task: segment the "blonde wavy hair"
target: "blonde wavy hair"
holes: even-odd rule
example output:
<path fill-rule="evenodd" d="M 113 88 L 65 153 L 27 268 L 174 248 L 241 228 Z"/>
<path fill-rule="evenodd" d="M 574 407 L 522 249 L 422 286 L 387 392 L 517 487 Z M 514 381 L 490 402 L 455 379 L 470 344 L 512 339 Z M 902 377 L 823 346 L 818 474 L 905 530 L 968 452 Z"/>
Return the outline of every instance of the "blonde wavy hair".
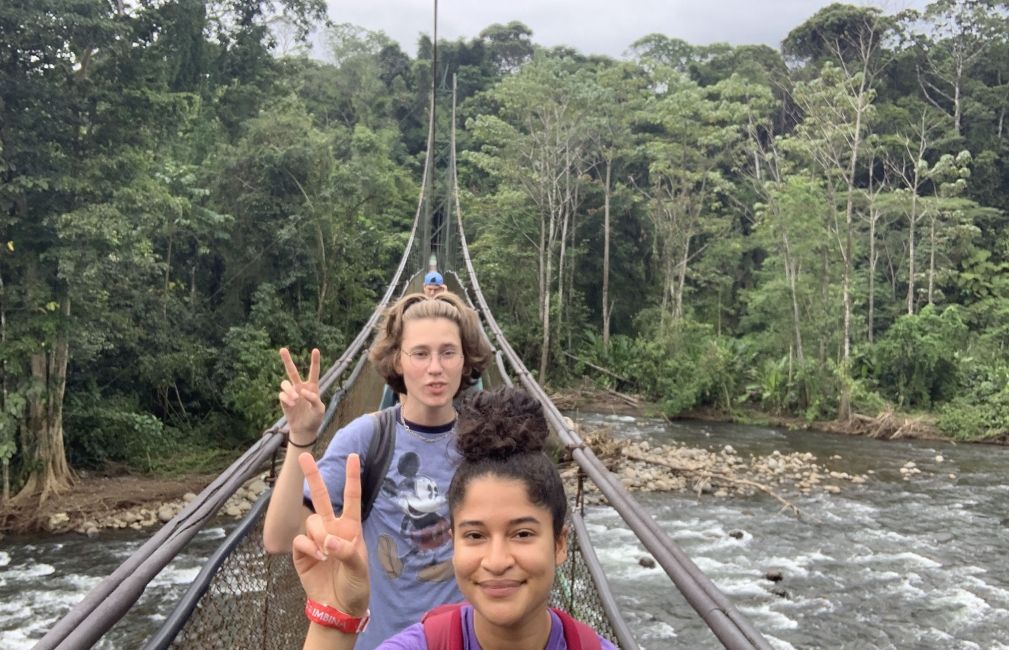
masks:
<path fill-rule="evenodd" d="M 387 309 L 379 329 L 379 334 L 369 353 L 369 357 L 380 376 L 384 378 L 389 387 L 398 394 L 406 394 L 406 386 L 402 375 L 395 368 L 396 357 L 400 352 L 405 322 L 434 318 L 445 318 L 455 323 L 459 327 L 464 362 L 459 392 L 473 385 L 489 362 L 493 353 L 482 334 L 477 314 L 457 296 L 449 291 L 432 297 L 419 293 L 405 295 Z"/>

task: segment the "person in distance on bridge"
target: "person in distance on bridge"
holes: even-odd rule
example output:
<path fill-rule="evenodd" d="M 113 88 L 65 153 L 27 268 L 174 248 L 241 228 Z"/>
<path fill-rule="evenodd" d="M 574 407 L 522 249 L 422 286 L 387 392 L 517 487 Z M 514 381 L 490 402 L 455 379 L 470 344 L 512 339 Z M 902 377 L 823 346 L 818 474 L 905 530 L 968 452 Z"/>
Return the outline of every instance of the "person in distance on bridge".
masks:
<path fill-rule="evenodd" d="M 393 391 L 403 397 L 400 404 L 376 416 L 365 415 L 348 424 L 336 433 L 317 466 L 331 495 L 344 494 L 347 460 L 353 453 L 363 458 L 367 472 L 369 446 L 378 429 L 390 426 L 393 443 L 387 471 L 378 483 L 381 487 L 363 524 L 364 541 L 370 546 L 371 606 L 376 621 L 361 638 L 360 648 L 369 649 L 417 620 L 431 605 L 456 601 L 462 597 L 452 577 L 448 510 L 445 494 L 461 458 L 455 446 L 456 414 L 452 398 L 472 384 L 491 358 L 491 351 L 480 330 L 477 314 L 455 295 L 448 292 L 432 298 L 416 292 L 403 297 L 388 309 L 369 354 L 375 369 Z M 314 511 L 341 509 L 341 500 L 321 505 L 305 485 L 305 476 L 295 453 L 287 453 L 276 482 L 264 522 L 264 544 L 269 553 L 290 553 L 294 538 L 305 529 L 305 520 Z M 280 350 L 288 378 L 282 382 L 279 398 L 289 426 L 289 449 L 313 447 L 326 410 L 319 396 L 320 352 L 313 350 L 307 378 L 303 380 L 287 349 Z"/>
<path fill-rule="evenodd" d="M 460 405 L 458 451 L 464 457 L 447 492 L 454 549 L 452 557 L 454 575 L 467 601 L 436 607 L 420 620 L 381 644 L 378 650 L 431 650 L 497 648 L 528 650 L 616 650 L 589 626 L 547 605 L 557 569 L 567 555 L 567 500 L 557 467 L 544 451 L 548 430 L 540 403 L 514 387 L 466 395 Z M 368 624 L 370 555 L 374 549 L 363 538 L 360 517 L 359 459 L 349 457 L 342 515 L 322 508 L 308 519 L 305 533 L 294 539 L 294 563 L 308 598 L 305 613 L 311 622 L 304 647 L 309 650 L 346 650 L 354 647 L 357 633 Z M 327 489 L 309 453 L 299 458 L 315 502 L 329 504 Z M 379 612 L 372 611 L 372 623 L 378 622 Z"/>
<path fill-rule="evenodd" d="M 426 296 L 433 297 L 448 292 L 448 289 L 444 282 L 443 276 L 436 271 L 430 271 L 425 276 L 423 286 L 423 290 Z"/>

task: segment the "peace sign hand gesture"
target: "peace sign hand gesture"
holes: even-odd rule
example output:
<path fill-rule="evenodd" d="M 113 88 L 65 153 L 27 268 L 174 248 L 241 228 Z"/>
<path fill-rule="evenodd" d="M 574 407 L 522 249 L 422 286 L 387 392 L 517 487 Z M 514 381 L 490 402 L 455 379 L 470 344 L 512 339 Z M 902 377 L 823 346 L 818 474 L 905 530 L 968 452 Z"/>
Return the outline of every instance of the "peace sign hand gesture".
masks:
<path fill-rule="evenodd" d="M 297 445 L 306 446 L 315 439 L 326 409 L 319 396 L 320 355 L 319 349 L 312 349 L 310 366 L 307 378 L 303 381 L 287 347 L 279 350 L 288 378 L 282 381 L 279 400 L 289 428 L 289 438 Z"/>
<path fill-rule="evenodd" d="M 348 455 L 342 514 L 336 518 L 327 489 L 311 454 L 303 453 L 297 458 L 308 483 L 316 513 L 306 520 L 306 533 L 295 538 L 293 542 L 293 561 L 307 595 L 311 600 L 330 605 L 351 616 L 363 616 L 367 610 L 370 594 L 367 553 L 362 534 L 361 515 L 360 461 L 357 454 Z"/>

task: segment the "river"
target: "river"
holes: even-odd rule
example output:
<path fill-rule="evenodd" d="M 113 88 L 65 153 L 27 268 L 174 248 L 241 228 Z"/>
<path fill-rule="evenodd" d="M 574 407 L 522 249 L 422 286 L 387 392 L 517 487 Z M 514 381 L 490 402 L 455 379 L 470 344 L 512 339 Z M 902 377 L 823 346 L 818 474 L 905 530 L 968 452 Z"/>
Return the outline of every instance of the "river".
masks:
<path fill-rule="evenodd" d="M 778 512 L 779 504 L 769 497 L 723 498 L 641 493 L 637 498 L 669 534 L 737 605 L 776 648 L 948 648 L 1009 650 L 1009 486 L 1006 481 L 1009 448 L 910 441 L 885 442 L 833 434 L 694 422 L 667 422 L 590 414 L 575 418 L 586 426 L 607 425 L 619 436 L 668 443 L 676 441 L 717 450 L 729 443 L 742 455 L 809 451 L 830 470 L 870 475 L 867 484 L 846 486 L 840 495 L 794 496 L 802 518 Z M 89 539 L 79 536 L 34 539 L 22 538 L 0 541 L 0 649 L 27 649 L 68 609 L 143 542 L 135 533 L 116 532 Z M 647 554 L 611 508 L 594 506 L 587 511 L 588 528 L 621 607 L 645 650 L 721 647 L 659 568 L 644 568 L 638 561 Z M 98 648 L 132 648 L 157 626 L 197 573 L 201 561 L 224 537 L 231 521 L 202 531 L 188 550 L 154 580 L 137 611 L 106 635 Z M 905 481 L 899 468 L 913 460 L 922 472 Z M 778 584 L 764 579 L 768 570 L 782 573 Z"/>
<path fill-rule="evenodd" d="M 802 518 L 779 512 L 779 504 L 769 497 L 715 499 L 710 496 L 655 494 L 639 495 L 639 500 L 681 547 L 777 648 L 888 648 L 1009 649 L 1009 521 L 1009 448 L 910 441 L 883 441 L 825 433 L 791 432 L 768 428 L 692 422 L 651 422 L 616 416 L 589 415 L 579 418 L 586 425 L 606 424 L 621 436 L 718 449 L 730 443 L 741 456 L 810 451 L 829 469 L 856 475 L 873 471 L 865 485 L 848 484 L 839 495 L 795 496 Z M 587 517 L 594 542 L 622 608 L 645 649 L 720 647 L 659 568 L 645 569 L 637 560 L 647 554 L 610 508 L 595 508 Z M 922 472 L 905 481 L 899 469 L 911 460 Z M 780 571 L 783 579 L 776 584 L 764 579 L 767 571 Z M 727 534 L 736 530 L 743 533 L 741 540 Z M 770 593 L 772 588 L 785 591 L 784 597 Z"/>

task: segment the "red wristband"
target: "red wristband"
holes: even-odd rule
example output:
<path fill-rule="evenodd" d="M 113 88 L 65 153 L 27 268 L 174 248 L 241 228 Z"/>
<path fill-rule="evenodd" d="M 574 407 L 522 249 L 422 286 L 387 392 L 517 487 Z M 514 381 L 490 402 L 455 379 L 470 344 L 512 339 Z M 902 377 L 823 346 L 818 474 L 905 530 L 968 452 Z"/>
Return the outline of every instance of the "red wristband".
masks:
<path fill-rule="evenodd" d="M 362 617 L 353 617 L 331 606 L 320 603 L 311 599 L 306 599 L 305 614 L 310 621 L 326 627 L 335 629 L 348 634 L 357 634 L 363 632 L 366 628 L 370 619 L 370 610 Z"/>

